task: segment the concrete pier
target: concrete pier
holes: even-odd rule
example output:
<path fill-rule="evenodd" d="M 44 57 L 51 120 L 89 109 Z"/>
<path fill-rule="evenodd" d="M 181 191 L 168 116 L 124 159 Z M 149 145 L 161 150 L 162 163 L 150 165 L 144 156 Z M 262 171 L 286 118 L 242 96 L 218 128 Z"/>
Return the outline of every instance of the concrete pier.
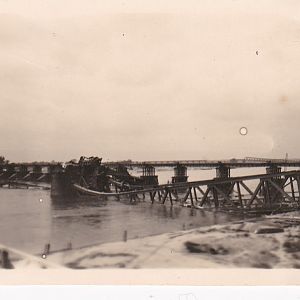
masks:
<path fill-rule="evenodd" d="M 277 203 L 282 201 L 283 199 L 283 195 L 279 191 L 274 184 L 278 186 L 282 189 L 286 181 L 280 174 L 282 169 L 281 167 L 275 164 L 270 164 L 270 165 L 266 167 L 266 174 L 278 174 L 278 176 L 274 176 L 272 179 L 272 183 L 271 181 L 267 182 L 263 182 L 261 186 L 260 195 L 264 196 L 265 205 L 268 206 L 272 206 L 273 203 Z"/>
<path fill-rule="evenodd" d="M 221 163 L 220 163 L 216 169 L 216 178 L 223 178 L 221 179 L 229 178 L 230 176 L 230 167 L 227 166 Z"/>
<path fill-rule="evenodd" d="M 212 187 L 212 193 L 215 203 L 218 203 L 219 197 L 227 197 L 232 193 L 233 187 L 231 183 L 225 183 L 218 185 L 218 188 L 214 187 L 213 189 Z M 217 168 L 216 169 L 216 180 L 221 179 L 225 179 L 230 178 L 230 167 L 229 167 L 225 165 L 220 162 Z"/>
<path fill-rule="evenodd" d="M 158 177 L 159 176 L 155 175 L 155 168 L 153 166 L 145 164 L 142 168 L 143 175 L 140 177 L 145 185 L 158 185 Z"/>
<path fill-rule="evenodd" d="M 178 164 L 174 167 L 174 176 L 172 178 L 172 183 L 176 183 L 187 182 L 188 177 L 187 174 L 187 169 L 184 165 Z"/>

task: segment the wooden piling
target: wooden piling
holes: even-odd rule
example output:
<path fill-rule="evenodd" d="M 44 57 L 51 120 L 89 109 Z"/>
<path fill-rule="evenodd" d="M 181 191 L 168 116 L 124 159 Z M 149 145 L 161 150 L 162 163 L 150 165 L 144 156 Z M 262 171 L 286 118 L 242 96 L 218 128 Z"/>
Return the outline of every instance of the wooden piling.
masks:
<path fill-rule="evenodd" d="M 241 183 L 237 182 L 237 188 L 238 194 L 240 205 L 242 209 L 244 208 L 242 198 L 240 186 L 240 184 Z"/>
<path fill-rule="evenodd" d="M 1 257 L 0 266 L 5 269 L 14 269 L 14 267 L 9 258 L 9 254 L 7 250 L 2 250 L 1 253 Z"/>
<path fill-rule="evenodd" d="M 152 192 L 150 190 L 149 194 L 150 194 L 151 203 L 153 204 L 154 202 L 154 196 Z"/>
<path fill-rule="evenodd" d="M 209 192 L 211 191 L 211 187 L 209 186 L 208 186 L 205 192 L 205 194 L 204 194 L 200 203 L 200 206 L 203 206 L 206 202 L 207 201 Z"/>
<path fill-rule="evenodd" d="M 50 243 L 46 243 L 48 244 L 45 244 L 43 255 L 44 256 L 45 254 L 45 256 L 49 255 L 51 246 Z"/>
<path fill-rule="evenodd" d="M 190 194 L 190 189 L 188 188 L 184 197 L 182 201 L 184 204 L 188 198 Z"/>
<path fill-rule="evenodd" d="M 191 201 L 191 206 L 194 207 L 194 205 L 195 207 L 192 193 L 192 189 L 190 186 L 189 190 L 189 194 Z"/>
<path fill-rule="evenodd" d="M 295 193 L 293 181 L 295 181 L 291 178 L 293 177 L 290 177 L 290 182 L 291 186 L 292 196 L 294 200 L 295 202 L 296 200 Z"/>
<path fill-rule="evenodd" d="M 197 188 L 193 187 L 194 196 L 196 203 L 197 201 L 197 194 L 196 189 Z"/>
<path fill-rule="evenodd" d="M 168 195 L 168 190 L 166 187 L 165 192 L 163 198 L 162 203 L 165 204 L 166 199 Z"/>
<path fill-rule="evenodd" d="M 72 242 L 69 242 L 67 245 L 67 249 L 71 250 L 72 248 Z"/>
<path fill-rule="evenodd" d="M 159 201 L 160 203 L 162 199 L 161 195 L 161 192 L 159 190 L 158 193 Z"/>
<path fill-rule="evenodd" d="M 218 193 L 215 187 L 214 187 L 212 191 L 213 191 L 213 196 L 215 207 L 216 208 L 220 207 L 219 206 L 219 202 Z"/>
<path fill-rule="evenodd" d="M 170 189 L 169 192 L 169 196 L 172 207 L 173 205 L 173 201 Z"/>
<path fill-rule="evenodd" d="M 126 242 L 127 242 L 127 230 L 124 230 L 123 235 L 123 241 Z"/>

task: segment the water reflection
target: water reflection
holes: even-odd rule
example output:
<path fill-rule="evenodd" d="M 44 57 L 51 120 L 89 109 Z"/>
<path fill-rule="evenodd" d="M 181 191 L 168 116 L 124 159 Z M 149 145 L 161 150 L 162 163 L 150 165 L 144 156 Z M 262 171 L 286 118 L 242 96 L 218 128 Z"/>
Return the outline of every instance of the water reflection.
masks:
<path fill-rule="evenodd" d="M 195 216 L 196 214 L 196 212 L 194 208 L 190 208 L 190 216 Z"/>
<path fill-rule="evenodd" d="M 57 210 L 64 209 L 72 209 L 84 207 L 89 207 L 94 206 L 92 207 L 105 206 L 107 205 L 107 199 L 101 199 L 98 197 L 90 197 L 86 196 L 76 197 L 69 197 L 63 196 L 65 197 L 57 196 L 51 196 L 51 201 L 53 209 L 59 209 Z"/>
<path fill-rule="evenodd" d="M 181 212 L 181 207 L 175 206 L 168 206 L 161 204 L 160 205 L 164 213 L 163 216 L 166 218 L 176 219 L 180 218 Z"/>
<path fill-rule="evenodd" d="M 92 228 L 100 228 L 100 226 L 108 212 L 107 205 L 107 200 L 96 197 L 51 197 L 52 221 L 52 227 L 55 231 L 60 227 L 73 223 L 74 224 L 76 223 L 88 226 Z"/>

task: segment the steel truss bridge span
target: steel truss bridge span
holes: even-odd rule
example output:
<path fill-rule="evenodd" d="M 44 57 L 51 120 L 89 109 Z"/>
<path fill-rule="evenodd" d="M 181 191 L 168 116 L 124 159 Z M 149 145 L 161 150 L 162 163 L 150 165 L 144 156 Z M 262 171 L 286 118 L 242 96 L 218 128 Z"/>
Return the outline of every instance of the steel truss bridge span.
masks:
<path fill-rule="evenodd" d="M 106 197 L 113 196 L 119 198 L 126 196 L 132 201 L 144 200 L 146 195 L 148 195 L 152 203 L 157 202 L 164 204 L 168 201 L 172 206 L 175 200 L 181 204 L 197 208 L 207 207 L 214 208 L 221 208 L 225 210 L 232 211 L 269 212 L 300 209 L 300 171 L 289 171 L 275 174 L 263 174 L 225 178 L 217 178 L 209 180 L 205 180 L 181 183 L 166 184 L 149 187 L 132 186 L 116 184 L 116 191 L 112 193 L 106 193 L 94 191 L 75 185 L 74 188 L 85 193 Z M 251 185 L 250 189 L 249 181 L 253 181 Z"/>
<path fill-rule="evenodd" d="M 300 160 L 287 160 L 281 159 L 260 160 L 234 159 L 229 160 L 181 160 L 159 161 L 123 161 L 107 162 L 103 162 L 104 165 L 111 167 L 115 167 L 121 165 L 128 167 L 142 167 L 148 165 L 155 167 L 174 167 L 178 165 L 183 165 L 187 167 L 212 168 L 217 168 L 221 165 L 225 166 L 229 168 L 258 167 L 267 167 L 271 165 L 275 165 L 281 167 L 300 167 Z"/>

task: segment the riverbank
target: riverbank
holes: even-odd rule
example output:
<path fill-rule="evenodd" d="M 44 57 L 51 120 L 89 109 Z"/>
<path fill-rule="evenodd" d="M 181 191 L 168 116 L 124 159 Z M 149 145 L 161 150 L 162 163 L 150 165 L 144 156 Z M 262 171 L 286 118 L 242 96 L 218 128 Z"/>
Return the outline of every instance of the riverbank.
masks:
<path fill-rule="evenodd" d="M 300 268 L 300 212 L 292 212 L 283 214 L 253 219 L 246 221 L 238 221 L 221 225 L 203 227 L 186 231 L 180 231 L 121 242 L 108 243 L 84 248 L 66 251 L 49 255 L 49 261 L 75 269 L 96 268 Z"/>

